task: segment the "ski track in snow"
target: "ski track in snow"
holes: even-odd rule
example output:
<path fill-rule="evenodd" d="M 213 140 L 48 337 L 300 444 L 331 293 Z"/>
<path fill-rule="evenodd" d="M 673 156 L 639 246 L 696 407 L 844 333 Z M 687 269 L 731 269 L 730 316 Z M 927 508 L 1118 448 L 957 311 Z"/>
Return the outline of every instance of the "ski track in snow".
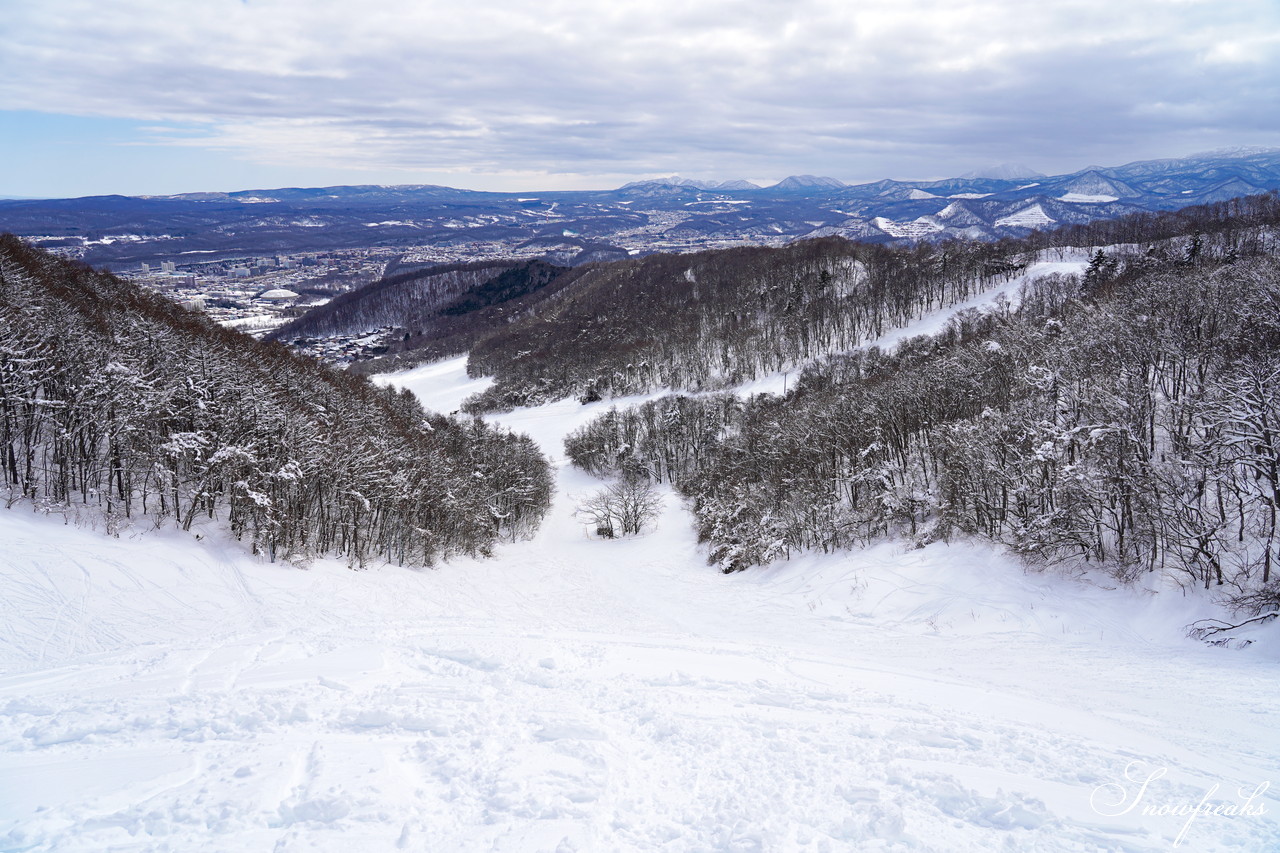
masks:
<path fill-rule="evenodd" d="M 1194 805 L 1216 784 L 1220 801 L 1279 779 L 1280 629 L 1259 628 L 1249 649 L 1234 651 L 1189 642 L 1179 627 L 1206 613 L 1203 603 L 1174 589 L 1108 590 L 1100 583 L 1027 573 L 990 547 L 959 542 L 910 551 L 893 542 L 854 554 L 802 556 L 787 564 L 725 577 L 706 567 L 679 499 L 671 493 L 655 528 L 630 541 L 594 541 L 572 516 L 574 499 L 600 483 L 563 463 L 559 438 L 614 403 L 561 402 L 492 418 L 533 436 L 557 462 L 557 502 L 534 540 L 503 545 L 497 558 L 416 571 L 387 566 L 356 573 L 331 560 L 300 569 L 255 562 L 237 543 L 164 531 L 116 539 L 16 509 L 0 518 L 0 851 L 198 850 L 449 851 L 1172 851 L 1187 818 L 1141 814 L 1142 806 Z M 1280 798 L 1273 789 L 1257 800 L 1266 816 L 1197 816 L 1177 850 L 1258 852 L 1280 850 Z M 466 379 L 464 358 L 393 377 L 448 412 L 486 381 Z M 1163 768 L 1136 809 L 1108 806 L 1121 785 L 1132 799 L 1149 773 Z"/>

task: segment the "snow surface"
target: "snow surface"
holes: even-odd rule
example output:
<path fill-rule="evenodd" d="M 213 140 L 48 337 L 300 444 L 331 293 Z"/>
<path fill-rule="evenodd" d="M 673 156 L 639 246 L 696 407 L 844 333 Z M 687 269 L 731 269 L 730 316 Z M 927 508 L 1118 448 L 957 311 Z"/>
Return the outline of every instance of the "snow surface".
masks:
<path fill-rule="evenodd" d="M 1154 581 L 1144 590 L 1113 590 L 1100 580 L 1028 573 L 993 548 L 960 542 L 910 551 L 892 542 L 860 553 L 804 556 L 786 564 L 725 577 L 706 567 L 680 500 L 670 493 L 656 528 L 632 540 L 596 541 L 571 515 L 575 497 L 601 485 L 563 462 L 559 439 L 609 405 L 563 401 L 494 418 L 535 438 L 557 460 L 557 503 L 534 540 L 504 545 L 494 560 L 462 560 L 423 572 L 388 566 L 357 572 L 327 559 L 302 569 L 258 562 L 211 530 L 200 542 L 175 531 L 126 532 L 116 539 L 17 508 L 0 517 L 0 850 L 355 851 L 1169 851 L 1188 818 L 1142 812 L 1193 807 L 1206 795 L 1240 805 L 1260 784 L 1277 782 L 1280 629 L 1260 627 L 1245 650 L 1213 648 L 1184 639 L 1180 627 L 1207 612 L 1200 599 Z M 1280 798 L 1267 789 L 1249 804 L 1267 814 L 1194 816 L 1178 849 L 1254 853 L 1280 849 Z M 482 385 L 454 358 L 391 377 L 446 412 Z"/>
<path fill-rule="evenodd" d="M 1036 204 L 996 220 L 995 225 L 999 227 L 1012 226 L 1016 227 L 1035 228 L 1052 223 L 1056 221 L 1046 213 L 1040 204 Z"/>
<path fill-rule="evenodd" d="M 1085 194 L 1073 192 L 1069 192 L 1059 198 L 1059 201 L 1074 203 L 1107 203 L 1117 201 L 1119 197 L 1111 195 L 1091 194 Z"/>
<path fill-rule="evenodd" d="M 466 371 L 467 356 L 462 356 L 426 364 L 394 374 L 376 375 L 373 380 L 381 384 L 393 383 L 411 390 L 427 410 L 449 414 L 457 411 L 462 401 L 469 395 L 482 392 L 494 383 L 493 377 L 469 378 Z"/>
<path fill-rule="evenodd" d="M 942 230 L 943 226 L 928 217 L 920 217 L 910 222 L 899 222 L 883 217 L 874 217 L 872 223 L 875 227 L 891 236 L 901 238 L 918 238 Z"/>

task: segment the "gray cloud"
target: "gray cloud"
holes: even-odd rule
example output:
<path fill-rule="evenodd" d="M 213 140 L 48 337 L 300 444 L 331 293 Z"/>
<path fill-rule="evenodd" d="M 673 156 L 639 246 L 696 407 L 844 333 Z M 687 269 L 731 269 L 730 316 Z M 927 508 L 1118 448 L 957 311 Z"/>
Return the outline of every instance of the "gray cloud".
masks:
<path fill-rule="evenodd" d="M 620 2 L 480 0 L 466 4 L 397 0 L 370 4 L 309 0 L 210 0 L 196 4 L 151 0 L 46 0 L 11 8 L 0 42 L 0 107 L 183 124 L 192 132 L 154 134 L 156 144 L 216 148 L 258 163 L 482 176 L 549 175 L 588 181 L 593 177 L 679 172 L 718 177 L 779 177 L 792 172 L 818 172 L 849 179 L 943 175 L 1007 158 L 1054 171 L 1228 144 L 1280 144 L 1280 12 L 1273 0 L 1049 0 L 983 0 L 961 4 L 921 0 L 734 2 L 729 0 Z"/>

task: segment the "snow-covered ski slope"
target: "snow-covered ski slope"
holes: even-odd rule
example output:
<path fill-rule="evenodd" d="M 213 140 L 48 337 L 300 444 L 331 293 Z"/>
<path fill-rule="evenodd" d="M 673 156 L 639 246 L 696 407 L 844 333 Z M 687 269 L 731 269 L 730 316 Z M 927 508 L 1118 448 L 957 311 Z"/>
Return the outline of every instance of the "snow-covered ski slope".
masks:
<path fill-rule="evenodd" d="M 594 541 L 572 517 L 573 496 L 599 487 L 591 477 L 562 465 L 559 438 L 609 405 L 561 402 L 496 418 L 535 437 L 558 462 L 557 503 L 535 540 L 505 545 L 494 560 L 458 561 L 428 572 L 381 566 L 359 573 L 325 560 L 305 570 L 256 562 L 234 542 L 156 531 L 115 539 L 19 509 L 0 517 L 0 850 L 377 851 L 1240 851 L 1280 850 L 1280 637 L 1273 626 L 1255 631 L 1246 650 L 1211 648 L 1182 638 L 1180 627 L 1205 611 L 1176 589 L 1110 590 L 1090 580 L 1028 574 L 993 549 L 963 542 L 911 551 L 890 543 L 859 554 L 808 556 L 784 565 L 725 577 L 704 566 L 684 511 L 673 494 L 655 528 L 630 541 Z M 397 377 L 446 412 L 477 387 L 459 358 Z M 1252 814 L 1184 816 L 1208 795 Z"/>

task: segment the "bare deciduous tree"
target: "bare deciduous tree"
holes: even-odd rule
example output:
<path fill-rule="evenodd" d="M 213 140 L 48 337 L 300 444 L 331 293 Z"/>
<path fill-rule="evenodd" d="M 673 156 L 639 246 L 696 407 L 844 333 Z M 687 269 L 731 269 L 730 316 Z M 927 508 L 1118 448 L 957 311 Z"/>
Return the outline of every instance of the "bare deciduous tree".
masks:
<path fill-rule="evenodd" d="M 648 524 L 657 518 L 661 510 L 662 498 L 651 482 L 641 477 L 628 476 L 581 500 L 574 513 L 589 525 L 596 535 L 606 538 L 638 534 Z"/>

